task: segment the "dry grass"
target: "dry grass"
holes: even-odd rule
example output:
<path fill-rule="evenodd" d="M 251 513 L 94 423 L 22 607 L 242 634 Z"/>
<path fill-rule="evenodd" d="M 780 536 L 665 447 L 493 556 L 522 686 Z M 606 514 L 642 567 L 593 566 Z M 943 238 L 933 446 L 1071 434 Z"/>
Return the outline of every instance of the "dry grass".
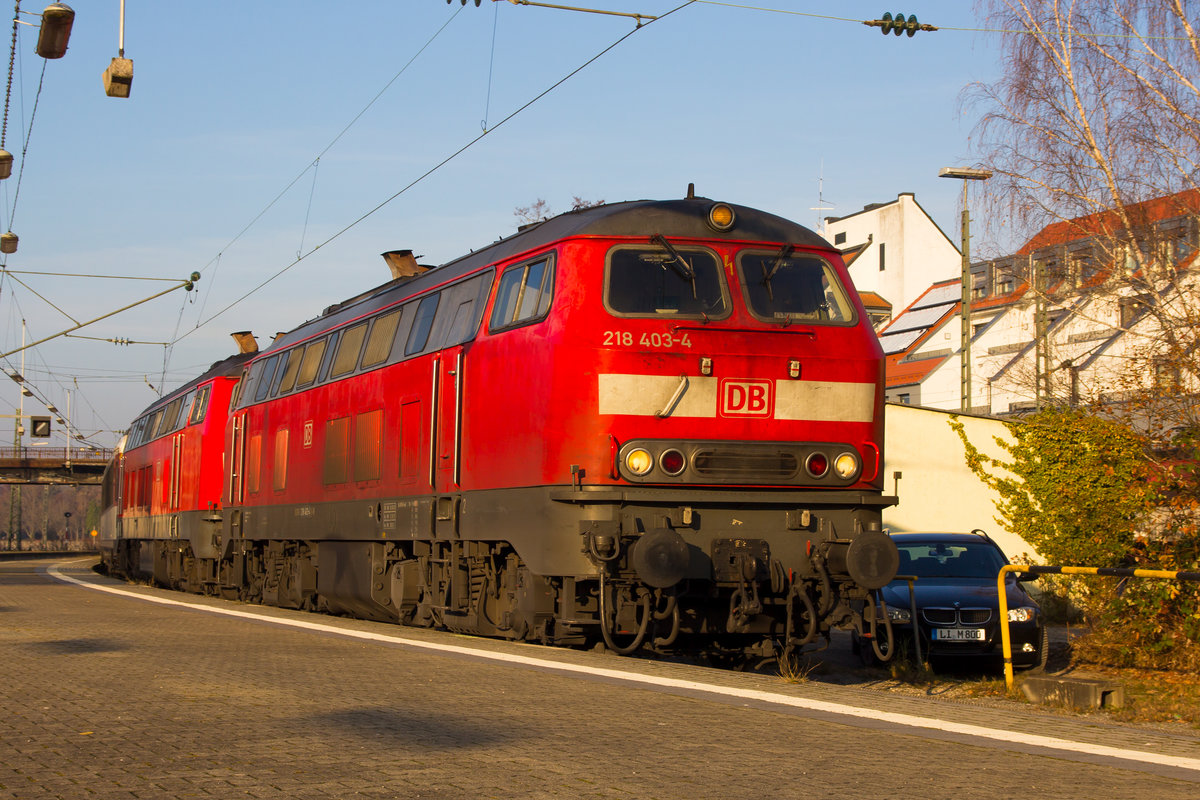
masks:
<path fill-rule="evenodd" d="M 792 654 L 785 654 L 778 659 L 778 677 L 786 683 L 805 683 L 810 679 L 810 675 L 821 666 L 821 662 L 804 658 L 802 655 Z"/>

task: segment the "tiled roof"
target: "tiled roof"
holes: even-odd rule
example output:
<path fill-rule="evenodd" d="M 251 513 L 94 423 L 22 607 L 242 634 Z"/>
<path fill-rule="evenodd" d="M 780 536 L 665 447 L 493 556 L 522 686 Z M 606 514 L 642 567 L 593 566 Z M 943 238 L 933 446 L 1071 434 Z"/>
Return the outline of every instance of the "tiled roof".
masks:
<path fill-rule="evenodd" d="M 864 306 L 869 309 L 886 309 L 890 311 L 892 308 L 892 304 L 875 292 L 867 291 L 859 292 L 859 294 Z"/>
<path fill-rule="evenodd" d="M 885 383 L 888 388 L 919 383 L 946 360 L 947 356 L 905 362 L 901 354 L 886 357 L 886 376 Z"/>
<path fill-rule="evenodd" d="M 1017 255 L 1026 255 L 1043 248 L 1062 244 L 1090 237 L 1111 235 L 1126 228 L 1125 222 L 1115 210 L 1110 210 L 1050 224 L 1037 233 L 1018 251 Z M 1130 224 L 1136 228 L 1180 216 L 1200 213 L 1200 190 L 1193 189 L 1128 206 L 1124 208 Z"/>

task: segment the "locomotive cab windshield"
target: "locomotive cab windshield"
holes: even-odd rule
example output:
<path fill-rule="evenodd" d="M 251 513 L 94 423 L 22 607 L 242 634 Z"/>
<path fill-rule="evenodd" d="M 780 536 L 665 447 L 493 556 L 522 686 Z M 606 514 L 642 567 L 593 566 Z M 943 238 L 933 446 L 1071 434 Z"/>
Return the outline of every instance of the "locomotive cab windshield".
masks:
<path fill-rule="evenodd" d="M 707 248 L 689 247 L 629 246 L 614 248 L 610 254 L 606 277 L 605 300 L 609 310 L 617 316 L 644 317 L 666 316 L 701 319 L 723 318 L 729 314 L 728 294 L 718 256 Z"/>
<path fill-rule="evenodd" d="M 743 251 L 738 260 L 741 278 L 749 310 L 758 320 L 788 323 L 795 321 L 841 325 L 853 325 L 856 321 L 854 309 L 836 273 L 827 261 L 811 255 L 792 255 L 789 246 L 783 252 Z"/>

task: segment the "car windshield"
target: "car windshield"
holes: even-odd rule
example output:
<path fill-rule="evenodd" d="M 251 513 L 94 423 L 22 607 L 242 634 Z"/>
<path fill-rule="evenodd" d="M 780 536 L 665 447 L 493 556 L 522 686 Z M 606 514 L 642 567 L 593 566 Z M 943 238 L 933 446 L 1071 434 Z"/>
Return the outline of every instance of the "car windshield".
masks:
<path fill-rule="evenodd" d="M 897 542 L 901 561 L 897 575 L 914 575 L 920 578 L 978 578 L 994 580 L 1006 562 L 999 549 L 990 543 Z"/>

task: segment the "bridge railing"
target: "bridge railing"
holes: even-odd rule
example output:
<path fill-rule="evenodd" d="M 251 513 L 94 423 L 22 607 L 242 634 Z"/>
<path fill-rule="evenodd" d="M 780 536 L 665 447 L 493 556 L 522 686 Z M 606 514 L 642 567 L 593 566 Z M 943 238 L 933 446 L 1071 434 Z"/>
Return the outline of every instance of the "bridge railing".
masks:
<path fill-rule="evenodd" d="M 0 447 L 0 460 L 46 460 L 63 461 L 106 462 L 112 459 L 113 450 L 107 449 L 55 447 Z"/>

